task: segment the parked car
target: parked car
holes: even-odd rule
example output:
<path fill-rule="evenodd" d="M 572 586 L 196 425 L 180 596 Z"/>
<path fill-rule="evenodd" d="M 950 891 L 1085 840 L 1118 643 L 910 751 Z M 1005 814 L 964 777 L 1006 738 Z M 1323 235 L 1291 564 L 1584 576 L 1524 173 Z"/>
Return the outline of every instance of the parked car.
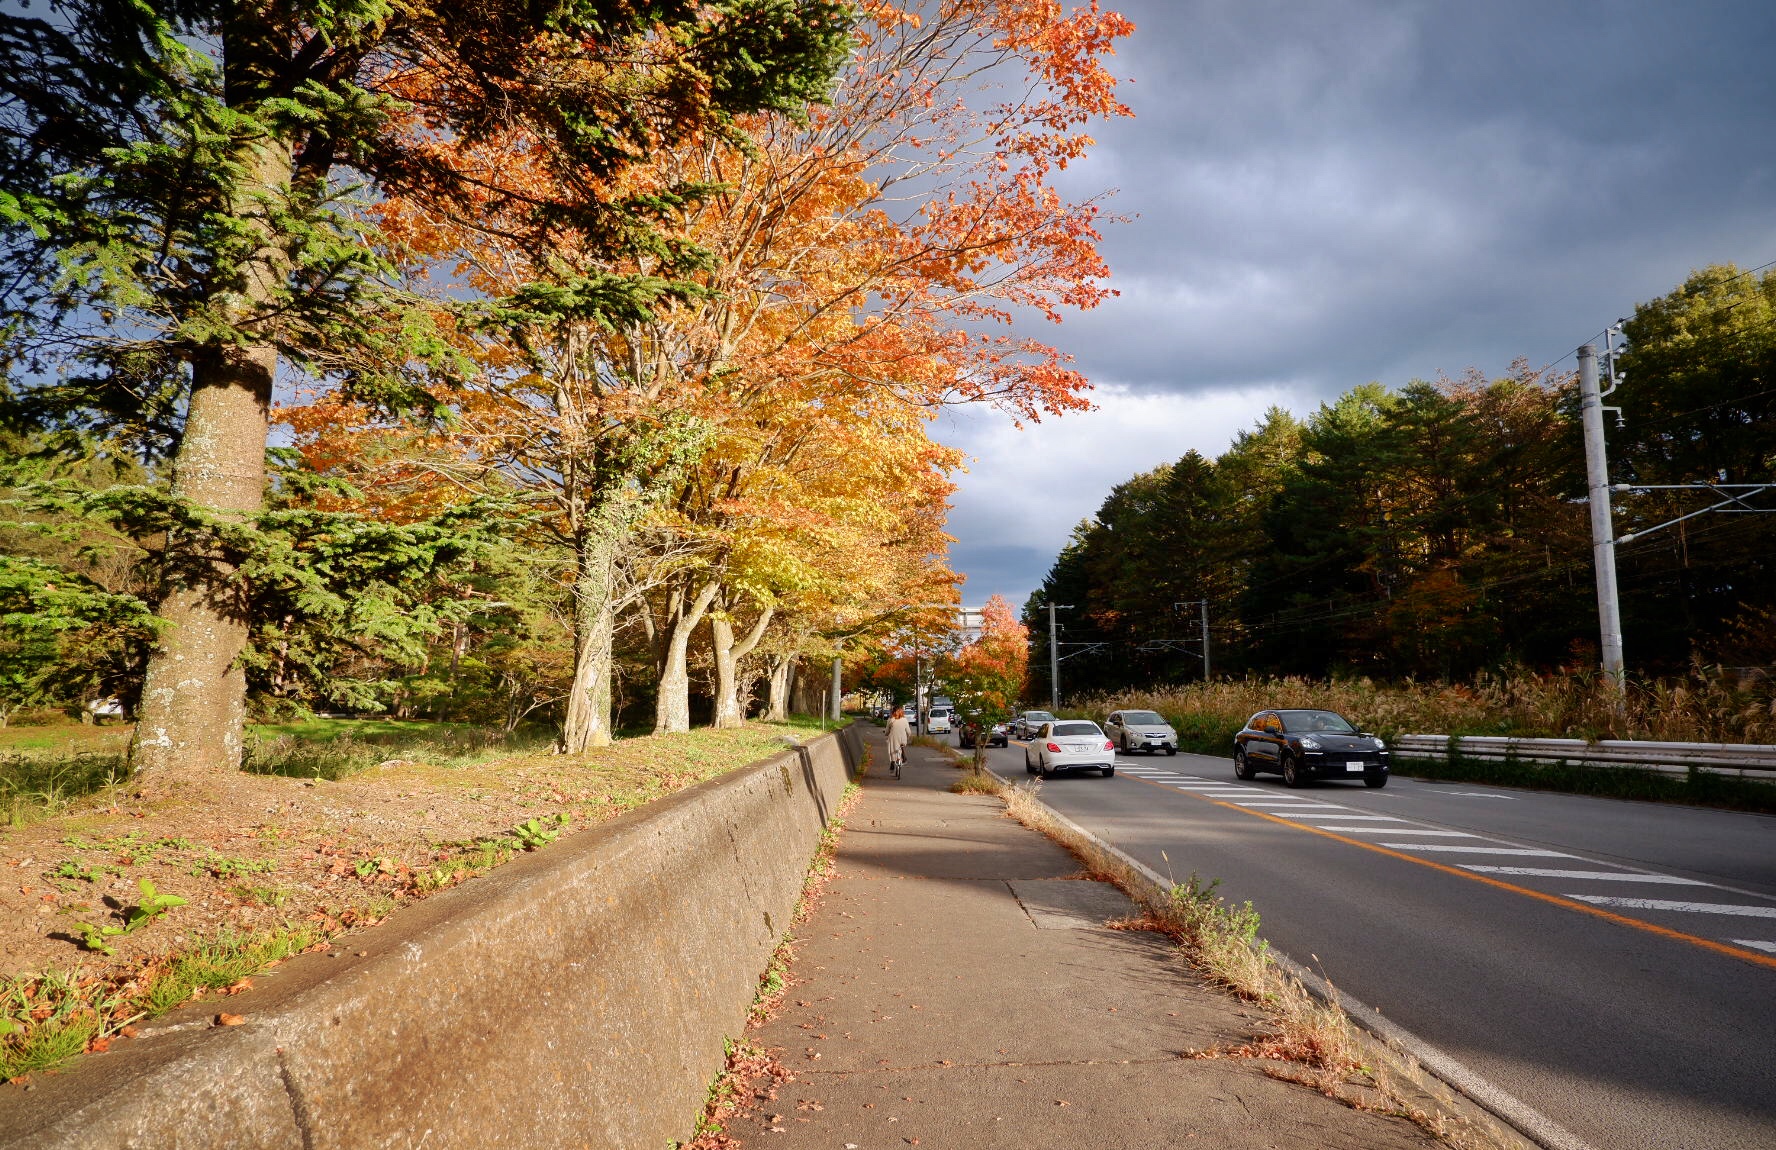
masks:
<path fill-rule="evenodd" d="M 1106 734 L 1124 754 L 1139 750 L 1149 754 L 1162 749 L 1169 755 L 1176 755 L 1178 743 L 1176 731 L 1157 713 L 1149 710 L 1126 710 L 1112 713 L 1106 720 L 1104 727 Z"/>
<path fill-rule="evenodd" d="M 989 747 L 1008 747 L 1009 737 L 1009 725 L 1004 722 L 981 723 L 973 722 L 964 722 L 959 728 L 959 743 L 962 748 L 974 748 L 978 741 L 984 740 Z"/>
<path fill-rule="evenodd" d="M 1046 777 L 1062 771 L 1097 770 L 1106 778 L 1114 774 L 1115 746 L 1096 723 L 1088 720 L 1059 720 L 1045 723 L 1038 727 L 1025 747 L 1026 772 Z"/>
<path fill-rule="evenodd" d="M 927 734 L 935 735 L 949 733 L 952 726 L 952 718 L 950 710 L 946 707 L 934 706 L 929 711 L 927 722 Z"/>
<path fill-rule="evenodd" d="M 1314 709 L 1278 709 L 1255 713 L 1235 737 L 1234 774 L 1245 781 L 1264 771 L 1280 772 L 1287 787 L 1302 787 L 1315 778 L 1361 778 L 1367 787 L 1385 787 L 1389 776 L 1389 752 L 1383 740 L 1359 729 L 1338 712 Z"/>
<path fill-rule="evenodd" d="M 1012 722 L 1012 736 L 1021 740 L 1030 738 L 1035 730 L 1044 724 L 1055 721 L 1055 716 L 1046 711 L 1033 710 L 1020 713 Z"/>

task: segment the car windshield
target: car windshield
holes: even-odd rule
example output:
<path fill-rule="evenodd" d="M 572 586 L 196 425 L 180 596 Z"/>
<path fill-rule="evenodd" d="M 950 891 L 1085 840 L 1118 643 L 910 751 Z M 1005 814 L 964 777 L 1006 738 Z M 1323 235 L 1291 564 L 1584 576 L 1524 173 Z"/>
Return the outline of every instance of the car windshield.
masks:
<path fill-rule="evenodd" d="M 1057 736 L 1101 735 L 1101 733 L 1094 723 L 1086 722 L 1063 722 L 1055 724 L 1052 733 Z"/>
<path fill-rule="evenodd" d="M 1147 711 L 1130 711 L 1123 713 L 1123 724 L 1128 725 L 1165 725 L 1163 718 L 1155 712 Z"/>
<path fill-rule="evenodd" d="M 1023 717 L 1028 723 L 1040 723 L 1053 721 L 1053 716 L 1047 712 L 1035 711 L 1030 712 L 1026 712 Z"/>
<path fill-rule="evenodd" d="M 1356 734 L 1356 728 L 1342 716 L 1335 712 L 1319 710 L 1285 710 L 1277 713 L 1282 717 L 1287 732 L 1294 733 L 1311 733 L 1318 732 L 1338 734 Z"/>

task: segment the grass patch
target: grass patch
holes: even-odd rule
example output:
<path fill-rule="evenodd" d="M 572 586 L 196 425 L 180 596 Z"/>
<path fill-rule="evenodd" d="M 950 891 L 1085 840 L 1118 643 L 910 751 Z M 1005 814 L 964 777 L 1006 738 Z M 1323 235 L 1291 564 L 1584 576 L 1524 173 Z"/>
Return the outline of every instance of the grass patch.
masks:
<path fill-rule="evenodd" d="M 80 968 L 0 977 L 0 1081 L 56 1067 L 82 1052 L 106 1050 L 112 1038 L 143 1019 L 157 1015 L 214 989 L 227 993 L 246 988 L 243 981 L 320 941 L 315 931 L 301 926 L 250 935 L 229 931 L 199 942 L 179 955 L 139 968 L 92 973 Z"/>
<path fill-rule="evenodd" d="M 410 760 L 441 767 L 464 766 L 519 754 L 531 754 L 549 749 L 555 740 L 552 732 L 535 728 L 515 732 L 445 723 L 401 723 L 367 720 L 317 720 L 306 722 L 252 727 L 243 754 L 243 767 L 248 773 L 338 781 L 393 759 Z"/>
<path fill-rule="evenodd" d="M 103 753 L 126 750 L 133 729 L 126 726 L 104 726 L 68 721 L 59 721 L 40 725 L 0 727 L 0 755 L 11 753 L 56 752 L 71 754 L 83 751 Z"/>
<path fill-rule="evenodd" d="M 980 794 L 999 795 L 1003 786 L 992 777 L 985 773 L 970 772 L 955 780 L 948 789 L 951 793 L 966 794 Z"/>
<path fill-rule="evenodd" d="M 82 750 L 58 753 L 53 750 L 43 753 L 0 752 L 0 827 L 17 827 L 65 813 L 76 799 L 102 791 L 127 777 L 126 755 L 121 751 L 109 752 Z"/>

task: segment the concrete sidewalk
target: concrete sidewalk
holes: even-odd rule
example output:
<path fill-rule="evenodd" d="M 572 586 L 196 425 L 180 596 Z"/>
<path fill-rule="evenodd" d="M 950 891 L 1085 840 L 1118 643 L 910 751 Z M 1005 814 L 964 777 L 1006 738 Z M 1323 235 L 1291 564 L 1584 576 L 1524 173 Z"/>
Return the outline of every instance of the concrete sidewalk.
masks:
<path fill-rule="evenodd" d="M 836 878 L 801 929 L 783 1010 L 750 1037 L 773 1050 L 792 1076 L 750 1114 L 727 1125 L 749 1147 L 885 1150 L 900 1148 L 1078 1147 L 1108 1150 L 1181 1146 L 1393 1149 L 1437 1144 L 1405 1120 L 1356 1111 L 1304 1087 L 1271 1079 L 1250 1060 L 1182 1058 L 1184 1051 L 1238 1045 L 1265 1032 L 1264 1019 L 1234 998 L 1204 986 L 1164 936 L 1103 926 L 1135 909 L 1116 887 L 1084 878 L 1069 852 L 1007 817 L 998 799 L 947 793 L 958 772 L 932 751 L 914 746 L 903 781 L 886 779 L 880 731 L 866 727 L 876 763 L 841 840 Z"/>

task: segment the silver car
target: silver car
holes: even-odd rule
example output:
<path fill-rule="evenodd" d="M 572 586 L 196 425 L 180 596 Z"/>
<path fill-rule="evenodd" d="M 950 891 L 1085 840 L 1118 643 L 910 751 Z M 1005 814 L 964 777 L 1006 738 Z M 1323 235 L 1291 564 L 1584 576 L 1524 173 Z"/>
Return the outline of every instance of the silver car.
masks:
<path fill-rule="evenodd" d="M 1113 776 L 1115 747 L 1096 723 L 1086 720 L 1060 720 L 1042 724 L 1033 733 L 1025 748 L 1026 772 L 1045 777 L 1062 771 L 1097 770 L 1105 777 Z"/>
<path fill-rule="evenodd" d="M 1125 710 L 1112 713 L 1105 722 L 1105 732 L 1124 754 L 1139 750 L 1149 754 L 1162 749 L 1169 755 L 1176 755 L 1178 745 L 1177 733 L 1158 713 L 1147 710 Z"/>
<path fill-rule="evenodd" d="M 1042 724 L 1055 721 L 1055 717 L 1050 712 L 1037 710 L 1022 711 L 1012 722 L 1011 729 L 1012 737 L 1021 740 L 1029 739 Z"/>

